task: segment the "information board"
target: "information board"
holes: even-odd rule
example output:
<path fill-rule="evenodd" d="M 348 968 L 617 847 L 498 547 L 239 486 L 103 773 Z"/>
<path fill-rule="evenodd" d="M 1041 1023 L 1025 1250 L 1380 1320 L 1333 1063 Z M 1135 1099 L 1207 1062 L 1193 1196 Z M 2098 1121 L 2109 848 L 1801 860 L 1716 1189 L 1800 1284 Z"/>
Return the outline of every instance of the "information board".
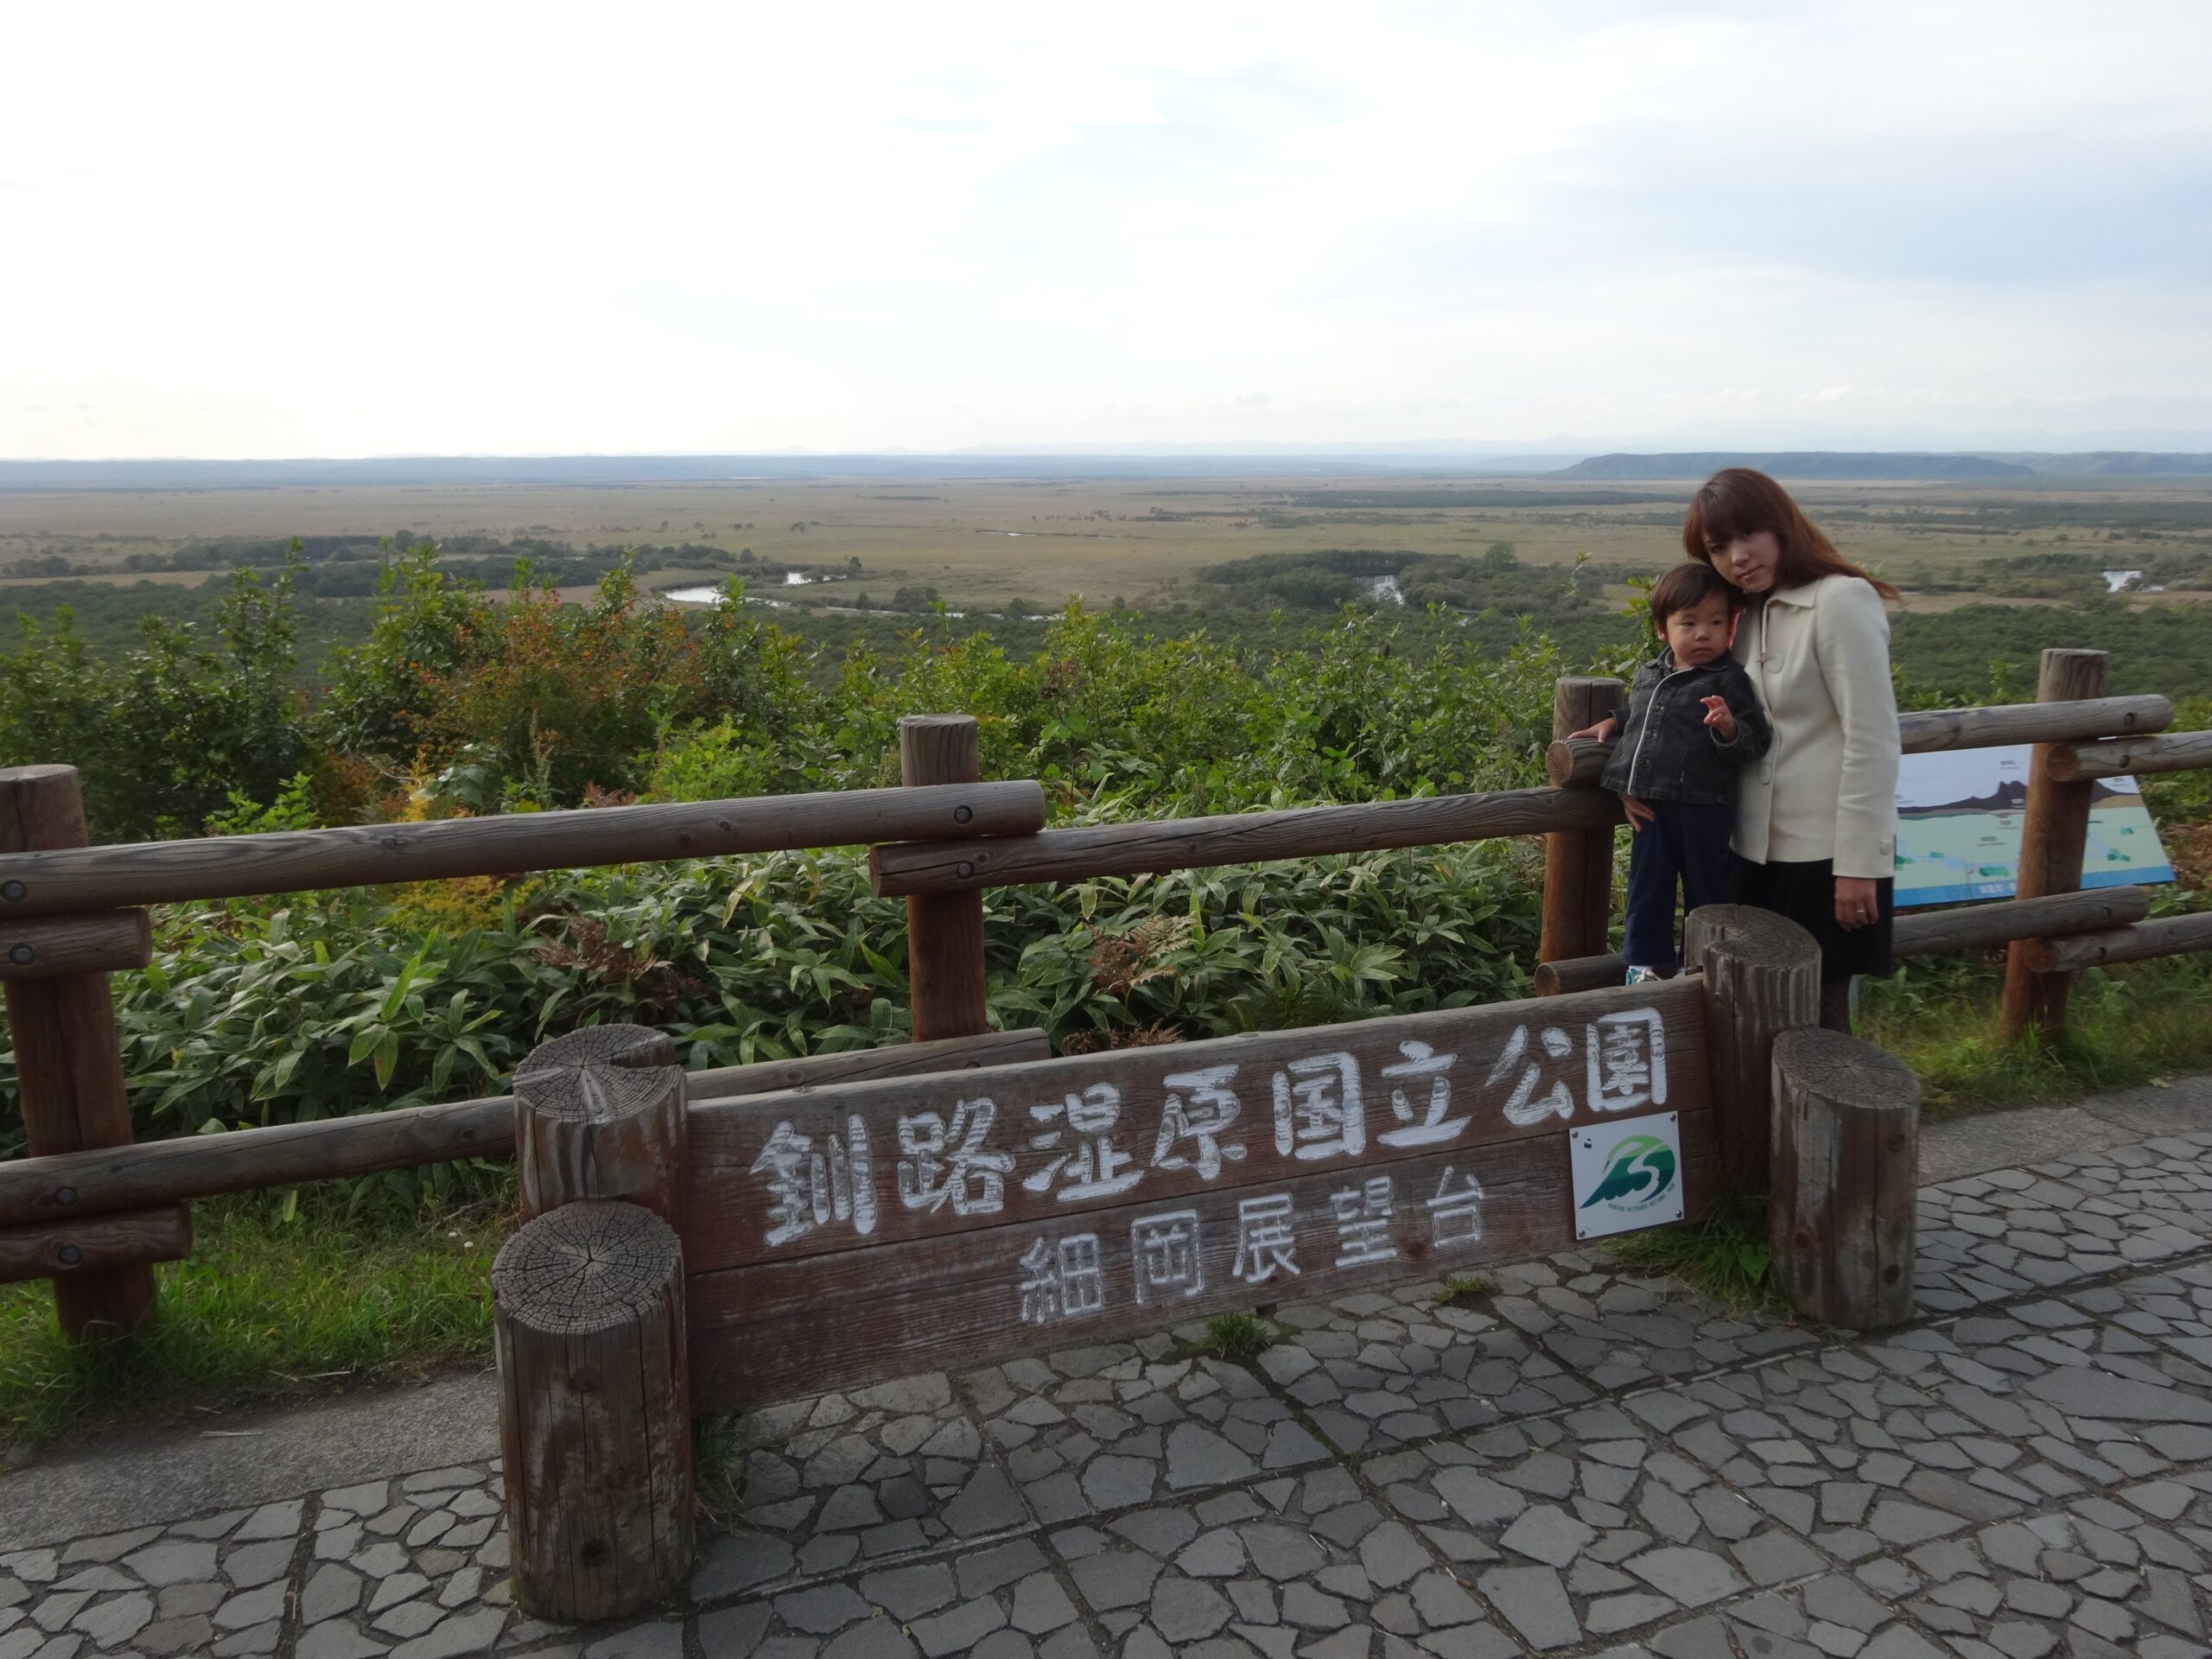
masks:
<path fill-rule="evenodd" d="M 2022 746 L 1904 755 L 1900 765 L 1895 904 L 1900 907 L 2012 897 L 2017 889 L 2023 815 L 2031 747 Z M 2085 888 L 2170 881 L 2175 878 L 2135 779 L 2125 776 L 2094 782 L 2082 885 Z"/>

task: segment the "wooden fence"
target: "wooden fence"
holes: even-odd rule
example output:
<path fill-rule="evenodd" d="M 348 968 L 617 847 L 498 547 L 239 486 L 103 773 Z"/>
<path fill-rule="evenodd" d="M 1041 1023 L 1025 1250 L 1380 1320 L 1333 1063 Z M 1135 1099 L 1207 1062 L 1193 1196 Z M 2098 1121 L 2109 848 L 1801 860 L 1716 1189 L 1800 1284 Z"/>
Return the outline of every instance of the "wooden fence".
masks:
<path fill-rule="evenodd" d="M 189 1202 L 217 1194 L 512 1151 L 514 1107 L 505 1096 L 134 1147 L 107 976 L 149 959 L 149 904 L 831 845 L 869 844 L 876 891 L 908 897 L 913 1045 L 693 1075 L 694 1103 L 799 1086 L 1033 1059 L 1046 1052 L 1042 1033 L 988 1032 L 980 899 L 985 887 L 1519 836 L 1543 836 L 1547 861 L 1538 990 L 1564 994 L 1618 979 L 1618 962 L 1605 956 L 1618 802 L 1594 785 L 1604 758 L 1597 745 L 1554 742 L 1545 788 L 1091 828 L 1048 830 L 1037 783 L 979 779 L 974 721 L 943 715 L 902 721 L 902 788 L 102 847 L 90 847 L 75 773 L 65 766 L 0 772 L 0 973 L 15 1042 L 29 1156 L 0 1166 L 0 1279 L 52 1278 L 60 1320 L 70 1333 L 131 1328 L 154 1310 L 152 1265 L 189 1249 Z M 2010 944 L 2005 1027 L 2062 1033 L 2067 987 L 2082 966 L 2212 948 L 2212 915 L 2145 920 L 2148 896 L 2134 887 L 2077 892 L 2091 787 L 2097 778 L 2212 766 L 2212 732 L 2158 736 L 2173 719 L 2167 698 L 2103 696 L 2103 652 L 2046 652 L 2037 703 L 1905 715 L 1899 724 L 1908 753 L 2033 742 L 2020 897 L 1900 920 L 1897 947 L 1904 954 Z M 1554 729 L 1562 739 L 1619 701 L 1618 681 L 1561 681 Z"/>

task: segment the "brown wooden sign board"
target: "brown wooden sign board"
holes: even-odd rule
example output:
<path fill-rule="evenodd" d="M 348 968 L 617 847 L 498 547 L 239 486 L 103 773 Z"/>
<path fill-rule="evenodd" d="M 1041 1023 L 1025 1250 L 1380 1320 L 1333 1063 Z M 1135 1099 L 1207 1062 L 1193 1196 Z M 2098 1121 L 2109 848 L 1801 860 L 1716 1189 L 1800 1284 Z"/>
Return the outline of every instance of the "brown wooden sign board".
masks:
<path fill-rule="evenodd" d="M 691 1113 L 684 1242 L 695 1383 L 700 1409 L 854 1386 L 910 1371 L 1075 1344 L 1256 1305 L 1312 1297 L 1568 1246 L 1575 1241 L 1567 1130 L 1672 1113 L 1679 1130 L 1688 1213 L 1704 1205 L 1716 1153 L 1700 986 L 1683 981 L 925 1077 L 799 1090 L 706 1105 Z"/>

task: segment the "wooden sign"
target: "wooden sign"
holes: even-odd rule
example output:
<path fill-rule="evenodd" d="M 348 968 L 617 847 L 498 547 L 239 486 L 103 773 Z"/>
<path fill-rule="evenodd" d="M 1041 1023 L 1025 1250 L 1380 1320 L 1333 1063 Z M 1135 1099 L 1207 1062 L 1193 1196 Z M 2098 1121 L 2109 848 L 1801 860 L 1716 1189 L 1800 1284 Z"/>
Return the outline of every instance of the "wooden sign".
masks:
<path fill-rule="evenodd" d="M 802 1090 L 710 1104 L 691 1114 L 684 1247 L 700 1408 L 836 1387 L 1028 1349 L 1071 1345 L 1241 1306 L 1338 1294 L 1367 1284 L 1564 1247 L 1575 1239 L 1567 1130 L 1659 1112 L 1676 1115 L 1691 1213 L 1703 1204 L 1715 1152 L 1700 987 L 1678 982 L 925 1077 Z"/>

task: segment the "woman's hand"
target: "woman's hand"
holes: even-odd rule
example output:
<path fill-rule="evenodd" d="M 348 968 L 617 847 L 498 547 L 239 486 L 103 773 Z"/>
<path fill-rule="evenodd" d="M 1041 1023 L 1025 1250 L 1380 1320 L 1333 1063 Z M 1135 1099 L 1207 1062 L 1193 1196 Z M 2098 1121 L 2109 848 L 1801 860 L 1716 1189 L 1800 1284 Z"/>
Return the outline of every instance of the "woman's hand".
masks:
<path fill-rule="evenodd" d="M 1617 716 L 1608 715 L 1593 725 L 1568 734 L 1567 741 L 1586 740 L 1599 741 L 1610 741 L 1618 728 Z"/>
<path fill-rule="evenodd" d="M 1629 794 L 1621 793 L 1619 797 L 1626 817 L 1634 832 L 1640 833 L 1643 827 L 1656 820 L 1656 813 L 1649 804 Z"/>
<path fill-rule="evenodd" d="M 1703 723 L 1713 730 L 1722 742 L 1732 742 L 1737 734 L 1738 720 L 1724 697 L 1715 696 L 1700 699 L 1706 712 Z"/>
<path fill-rule="evenodd" d="M 1875 880 L 1864 878 L 1836 877 L 1834 883 L 1834 913 L 1838 925 L 1847 931 L 1853 931 L 1873 924 L 1878 918 L 1878 888 Z"/>

